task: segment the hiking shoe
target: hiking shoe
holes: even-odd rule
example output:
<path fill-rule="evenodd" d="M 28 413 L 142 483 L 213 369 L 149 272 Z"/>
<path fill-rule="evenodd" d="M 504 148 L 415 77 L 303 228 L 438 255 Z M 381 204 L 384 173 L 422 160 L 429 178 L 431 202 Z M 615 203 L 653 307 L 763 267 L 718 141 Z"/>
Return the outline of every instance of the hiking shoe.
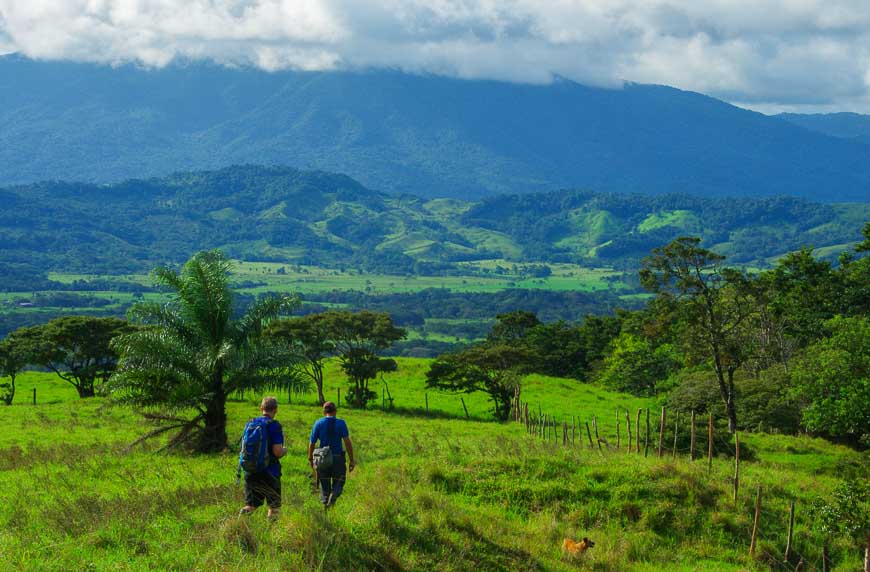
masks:
<path fill-rule="evenodd" d="M 337 497 L 336 497 L 331 493 L 328 498 L 326 505 L 325 503 L 326 508 L 332 508 L 335 504 Z"/>
<path fill-rule="evenodd" d="M 242 517 L 243 516 L 247 516 L 252 515 L 253 511 L 247 509 L 243 507 L 244 508 L 241 508 L 238 514 L 238 516 Z"/>

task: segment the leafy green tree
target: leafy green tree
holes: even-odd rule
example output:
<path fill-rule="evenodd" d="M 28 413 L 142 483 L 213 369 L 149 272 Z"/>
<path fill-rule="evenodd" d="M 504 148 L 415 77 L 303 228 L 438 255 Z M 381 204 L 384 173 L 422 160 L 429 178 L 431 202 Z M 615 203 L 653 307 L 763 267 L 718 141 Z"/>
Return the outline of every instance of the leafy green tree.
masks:
<path fill-rule="evenodd" d="M 870 256 L 861 257 L 856 259 L 853 255 L 841 256 L 839 274 L 842 281 L 843 291 L 839 297 L 841 301 L 840 307 L 845 315 L 858 316 L 870 316 Z M 865 240 L 856 247 L 856 253 L 870 252 L 870 223 L 867 223 L 863 230 Z"/>
<path fill-rule="evenodd" d="M 767 306 L 770 310 L 772 317 L 782 323 L 784 334 L 796 340 L 798 347 L 803 347 L 818 338 L 824 322 L 844 310 L 842 292 L 842 276 L 834 271 L 828 261 L 814 259 L 811 248 L 804 248 L 798 251 L 790 253 L 780 259 L 773 270 L 763 273 L 759 278 L 768 300 Z"/>
<path fill-rule="evenodd" d="M 511 401 L 521 381 L 521 376 L 528 368 L 530 362 L 527 350 L 521 346 L 502 344 L 477 344 L 457 353 L 441 355 L 433 362 L 426 374 L 428 387 L 463 393 L 485 392 L 492 398 L 494 405 L 494 413 L 497 419 L 504 420 L 509 417 Z"/>
<path fill-rule="evenodd" d="M 41 325 L 31 327 L 27 333 L 32 343 L 33 355 L 33 363 L 46 367 L 55 373 L 62 379 L 74 386 L 81 398 L 86 398 L 95 396 L 99 383 L 105 384 L 116 369 L 118 362 L 118 354 L 110 344 L 114 337 L 131 331 L 132 327 L 128 322 L 114 317 L 65 316 Z"/>
<path fill-rule="evenodd" d="M 40 343 L 39 337 L 33 333 L 31 328 L 21 328 L 10 334 L 0 342 L 0 375 L 11 378 L 8 383 L 0 383 L 0 399 L 7 405 L 11 405 L 15 396 L 17 375 L 29 364 L 35 361 L 36 353 Z"/>
<path fill-rule="evenodd" d="M 856 252 L 866 252 L 870 251 L 870 222 L 866 222 L 862 230 L 862 233 L 864 238 L 863 242 L 859 243 L 856 247 Z"/>
<path fill-rule="evenodd" d="M 323 314 L 311 314 L 301 317 L 278 320 L 270 324 L 266 331 L 266 337 L 284 344 L 304 359 L 300 364 L 300 372 L 309 377 L 314 383 L 317 391 L 320 406 L 326 401 L 323 392 L 324 370 L 324 361 L 335 351 L 335 344 L 330 336 L 330 332 Z"/>
<path fill-rule="evenodd" d="M 810 507 L 810 514 L 814 527 L 826 538 L 836 536 L 842 536 L 850 540 L 856 548 L 863 550 L 864 555 L 865 571 L 870 561 L 870 481 L 866 479 L 849 479 L 839 484 L 829 496 L 817 498 Z"/>
<path fill-rule="evenodd" d="M 867 408 L 870 403 L 870 319 L 855 317 L 835 317 L 824 325 L 830 336 L 810 345 L 792 371 L 796 395 L 804 404 L 802 422 L 808 430 L 833 437 L 846 439 L 854 444 L 870 445 L 870 417 L 867 413 Z"/>
<path fill-rule="evenodd" d="M 651 255 L 643 260 L 640 278 L 643 286 L 661 297 L 678 300 L 687 336 L 686 340 L 688 350 L 712 362 L 729 423 L 729 430 L 733 433 L 737 427 L 735 400 L 734 373 L 743 364 L 745 356 L 739 337 L 735 335 L 740 324 L 756 310 L 746 278 L 739 271 L 723 267 L 724 256 L 700 247 L 700 238 L 680 237 L 663 247 L 654 249 Z"/>
<path fill-rule="evenodd" d="M 560 321 L 552 323 L 538 325 L 530 329 L 526 334 L 523 340 L 523 344 L 528 350 L 530 358 L 533 362 L 532 367 L 534 371 L 545 375 L 585 379 L 588 367 L 587 355 L 588 351 L 578 327 Z"/>
<path fill-rule="evenodd" d="M 537 326 L 542 325 L 534 312 L 524 311 L 514 311 L 507 313 L 501 313 L 496 316 L 496 321 L 491 330 L 487 338 L 488 342 L 501 343 L 513 343 L 524 339 L 529 331 Z"/>
<path fill-rule="evenodd" d="M 387 313 L 364 311 L 355 313 L 348 311 L 327 311 L 320 315 L 322 326 L 327 334 L 343 370 L 351 382 L 347 398 L 348 403 L 357 407 L 365 407 L 368 401 L 377 395 L 369 389 L 369 382 L 384 372 L 395 371 L 397 366 L 394 360 L 379 357 L 378 352 L 388 348 L 393 342 L 403 339 L 406 334 L 405 330 L 394 325 L 391 316 Z"/>
<path fill-rule="evenodd" d="M 599 375 L 599 381 L 604 385 L 619 391 L 629 392 L 635 395 L 657 395 L 657 385 L 680 367 L 679 355 L 673 345 L 666 344 L 656 347 L 647 340 L 637 335 L 629 333 L 623 333 L 614 340 L 611 352 L 604 360 L 603 367 Z"/>
<path fill-rule="evenodd" d="M 142 439 L 178 429 L 169 446 L 195 442 L 195 448 L 202 452 L 216 452 L 227 448 L 226 415 L 226 399 L 234 391 L 270 389 L 288 389 L 303 382 L 295 370 L 296 358 L 286 346 L 268 342 L 263 335 L 263 328 L 282 312 L 288 311 L 297 305 L 298 299 L 289 296 L 261 299 L 250 306 L 240 318 L 234 319 L 233 293 L 228 282 L 231 264 L 220 251 L 206 251 L 195 254 L 178 273 L 166 268 L 156 268 L 153 273 L 158 284 L 171 289 L 172 299 L 168 304 L 140 303 L 130 309 L 130 318 L 143 326 L 139 330 L 116 338 L 113 345 L 121 355 L 119 367 L 112 379 L 113 394 L 120 400 L 150 409 L 149 417 L 162 425 Z M 193 417 L 185 415 L 192 409 Z"/>

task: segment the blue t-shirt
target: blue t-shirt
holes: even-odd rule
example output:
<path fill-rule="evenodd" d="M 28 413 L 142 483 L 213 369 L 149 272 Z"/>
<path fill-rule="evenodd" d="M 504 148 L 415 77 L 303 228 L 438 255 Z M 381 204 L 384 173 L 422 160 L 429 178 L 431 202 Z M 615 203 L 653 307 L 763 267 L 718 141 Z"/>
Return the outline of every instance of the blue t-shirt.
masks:
<path fill-rule="evenodd" d="M 282 446 L 284 442 L 282 427 L 278 421 L 274 420 L 266 426 L 269 439 L 269 447 L 270 463 L 266 470 L 275 477 L 281 477 L 281 471 L 280 460 L 272 453 L 272 446 L 277 444 Z M 269 418 L 265 416 L 257 417 L 258 420 L 268 420 Z"/>
<path fill-rule="evenodd" d="M 350 436 L 348 430 L 345 420 L 329 416 L 324 416 L 315 422 L 312 429 L 310 439 L 310 443 L 315 444 L 320 440 L 320 447 L 329 445 L 334 454 L 343 454 L 342 439 Z M 330 429 L 334 422 L 334 429 Z M 330 430 L 332 434 L 332 438 L 330 440 Z"/>

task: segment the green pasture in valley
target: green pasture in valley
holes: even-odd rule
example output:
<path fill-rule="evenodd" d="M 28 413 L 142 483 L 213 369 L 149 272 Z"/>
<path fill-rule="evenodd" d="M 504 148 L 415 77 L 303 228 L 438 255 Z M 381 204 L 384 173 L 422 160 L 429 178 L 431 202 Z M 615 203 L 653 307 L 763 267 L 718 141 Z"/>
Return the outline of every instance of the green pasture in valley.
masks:
<path fill-rule="evenodd" d="M 458 268 L 468 273 L 455 276 L 404 276 L 364 273 L 351 269 L 334 269 L 312 266 L 279 263 L 234 261 L 233 281 L 237 283 L 259 283 L 255 286 L 239 288 L 239 291 L 248 293 L 279 292 L 319 293 L 335 290 L 354 290 L 377 294 L 415 292 L 429 288 L 444 288 L 461 292 L 495 292 L 510 288 L 524 288 L 560 291 L 569 290 L 583 291 L 620 290 L 626 287 L 620 280 L 622 273 L 608 268 L 591 268 L 573 264 L 556 263 L 543 265 L 549 267 L 551 272 L 549 276 L 537 278 L 530 276 L 529 269 L 541 265 L 519 264 L 503 260 L 488 260 L 458 264 Z M 152 279 L 146 274 L 139 274 L 115 276 L 59 273 L 52 272 L 47 275 L 50 280 L 68 284 L 77 280 L 88 281 L 104 280 L 115 283 L 150 285 Z"/>
<path fill-rule="evenodd" d="M 867 474 L 867 456 L 817 439 L 749 434 L 740 435 L 745 454 L 736 506 L 732 497 L 733 460 L 723 449 L 708 474 L 706 459 L 690 463 L 684 451 L 675 459 L 614 449 L 616 412 L 650 407 L 657 418 L 656 402 L 617 394 L 570 380 L 533 376 L 525 380 L 522 399 L 560 420 L 597 418 L 604 445 L 601 451 L 580 440 L 564 447 L 559 439 L 528 436 L 522 424 L 493 422 L 486 395 L 464 395 L 470 419 L 466 420 L 459 396 L 425 389 L 426 360 L 400 359 L 398 369 L 372 388 L 392 395 L 394 408 L 382 410 L 380 401 L 365 412 L 341 406 L 339 414 L 348 421 L 359 464 L 335 509 L 324 515 L 313 489 L 305 456 L 310 424 L 320 415 L 313 393 L 281 396 L 278 414 L 291 454 L 283 462 L 283 514 L 277 522 L 267 523 L 263 510 L 244 520 L 235 516 L 243 501 L 243 488 L 235 484 L 236 451 L 211 456 L 155 452 L 159 442 L 127 449 L 128 445 L 152 427 L 135 412 L 105 397 L 79 400 L 73 389 L 49 373 L 30 373 L 20 376 L 15 404 L 0 411 L 0 570 L 496 570 L 729 571 L 781 569 L 790 501 L 797 501 L 793 554 L 803 556 L 810 569 L 820 569 L 822 536 L 809 512 L 813 500 L 826 497 L 845 477 Z M 828 537 L 835 571 L 859 570 L 863 554 L 843 538 Z M 246 419 L 256 414 L 259 395 L 236 396 L 228 405 L 230 434 L 238 436 Z M 748 556 L 757 486 L 764 492 L 756 556 Z M 563 539 L 593 538 L 596 547 L 576 559 L 562 554 Z M 333 399 L 345 382 L 332 362 L 326 374 L 326 395 Z M 715 437 L 726 449 L 731 441 L 723 431 Z M 37 388 L 37 406 L 31 404 L 33 386 Z"/>

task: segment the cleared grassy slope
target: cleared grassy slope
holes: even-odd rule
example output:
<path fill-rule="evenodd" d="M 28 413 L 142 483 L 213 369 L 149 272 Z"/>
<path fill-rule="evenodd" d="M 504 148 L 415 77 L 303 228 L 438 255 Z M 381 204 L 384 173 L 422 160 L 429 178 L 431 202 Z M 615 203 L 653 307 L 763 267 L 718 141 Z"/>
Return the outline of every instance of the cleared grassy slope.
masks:
<path fill-rule="evenodd" d="M 300 570 L 770 570 L 765 558 L 783 551 L 788 501 L 798 500 L 795 548 L 812 564 L 820 564 L 820 546 L 806 509 L 812 499 L 831 490 L 842 477 L 867 469 L 860 455 L 818 440 L 744 434 L 741 440 L 757 459 L 743 464 L 741 494 L 736 508 L 731 501 L 732 460 L 718 457 L 709 476 L 703 463 L 569 447 L 528 437 L 520 424 L 497 424 L 486 419 L 487 401 L 479 396 L 465 397 L 472 420 L 466 421 L 457 397 L 429 393 L 433 417 L 422 415 L 424 360 L 401 360 L 400 371 L 387 380 L 399 411 L 340 411 L 349 423 L 360 463 L 335 511 L 324 516 L 311 489 L 305 455 L 307 432 L 319 413 L 310 396 L 282 403 L 279 414 L 292 454 L 283 464 L 284 516 L 271 526 L 261 513 L 242 521 L 234 516 L 244 494 L 234 483 L 234 453 L 216 456 L 160 455 L 139 448 L 127 453 L 122 447 L 147 429 L 134 413 L 100 398 L 84 401 L 47 374 L 29 374 L 21 380 L 21 400 L 0 413 L 0 569 L 66 570 L 239 569 Z M 539 378 L 527 382 L 526 398 L 555 414 L 610 417 L 609 413 L 630 403 L 626 397 L 562 380 Z M 747 557 L 755 485 L 765 487 L 758 560 Z M 592 537 L 598 545 L 579 560 L 564 559 L 560 548 L 563 538 Z M 833 538 L 834 570 L 858 570 L 861 554 Z M 252 400 L 231 402 L 228 421 L 235 431 L 257 410 Z M 38 383 L 42 405 L 29 405 L 29 388 Z M 340 379 L 331 369 L 326 395 L 334 395 Z M 635 400 L 630 407 L 652 404 Z"/>

